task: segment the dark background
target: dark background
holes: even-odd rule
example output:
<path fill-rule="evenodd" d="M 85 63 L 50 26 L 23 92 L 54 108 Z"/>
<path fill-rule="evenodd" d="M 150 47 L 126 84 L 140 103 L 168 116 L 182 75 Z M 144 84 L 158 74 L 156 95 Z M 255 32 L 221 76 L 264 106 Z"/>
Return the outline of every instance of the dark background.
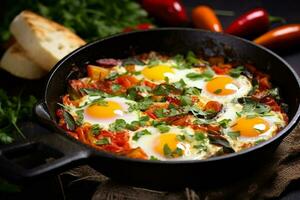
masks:
<path fill-rule="evenodd" d="M 62 199 L 65 197 L 68 199 L 90 199 L 99 184 L 98 182 L 90 181 L 78 181 L 72 182 L 76 179 L 69 175 L 57 176 L 47 177 L 40 180 L 34 181 L 24 186 L 21 193 L 11 194 L 0 194 L 0 199 L 47 199 Z M 232 21 L 235 18 L 246 11 L 256 7 L 263 7 L 268 10 L 271 15 L 284 17 L 288 23 L 300 23 L 300 1 L 294 0 L 247 0 L 182 0 L 186 6 L 189 13 L 194 6 L 201 4 L 209 5 L 217 10 L 225 10 L 234 11 L 235 15 L 233 16 L 219 16 L 224 28 L 228 26 Z M 18 90 L 18 85 L 25 85 L 27 90 L 31 91 L 40 98 L 43 91 L 43 85 L 46 80 L 34 81 L 26 81 L 15 78 L 0 70 L 0 86 L 5 88 L 13 93 Z M 287 50 L 279 53 L 297 72 L 300 76 L 300 47 L 295 47 L 297 48 Z M 300 199 L 300 180 L 293 181 L 278 199 L 283 200 L 293 200 Z M 34 127 L 36 128 L 30 132 L 40 132 L 47 131 L 45 129 Z M 3 1 L 4 0 L 0 0 L 0 8 Z"/>

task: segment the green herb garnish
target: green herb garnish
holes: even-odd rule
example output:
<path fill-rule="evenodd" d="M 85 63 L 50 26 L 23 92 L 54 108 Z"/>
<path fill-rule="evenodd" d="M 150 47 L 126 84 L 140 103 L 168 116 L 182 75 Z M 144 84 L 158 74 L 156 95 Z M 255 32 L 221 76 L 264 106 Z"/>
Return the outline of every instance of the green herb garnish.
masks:
<path fill-rule="evenodd" d="M 147 129 L 144 129 L 144 130 L 136 132 L 132 139 L 136 141 L 141 137 L 145 135 L 151 135 L 151 131 L 150 133 Z"/>
<path fill-rule="evenodd" d="M 101 128 L 99 125 L 100 124 L 93 124 L 91 127 L 91 133 L 94 135 L 99 135 Z"/>
<path fill-rule="evenodd" d="M 222 89 L 218 89 L 214 91 L 214 94 L 220 94 L 222 91 Z"/>
<path fill-rule="evenodd" d="M 115 122 L 109 125 L 109 130 L 112 131 L 121 131 L 125 129 L 126 129 L 127 124 L 125 120 L 123 119 L 117 119 Z"/>
<path fill-rule="evenodd" d="M 229 71 L 229 74 L 231 77 L 238 78 L 245 69 L 244 66 L 239 66 L 235 68 L 234 68 Z"/>
<path fill-rule="evenodd" d="M 240 136 L 240 132 L 238 131 L 230 131 L 232 132 L 227 132 L 227 135 L 232 139 L 236 139 Z"/>
<path fill-rule="evenodd" d="M 96 141 L 95 144 L 98 145 L 106 145 L 111 143 L 111 139 L 107 137 L 103 137 L 105 138 L 102 138 Z"/>
<path fill-rule="evenodd" d="M 116 92 L 120 90 L 121 89 L 121 85 L 117 84 L 113 84 L 111 88 L 113 92 Z"/>
<path fill-rule="evenodd" d="M 159 133 L 165 133 L 169 131 L 170 129 L 170 127 L 166 125 L 162 124 L 155 127 L 161 132 Z"/>

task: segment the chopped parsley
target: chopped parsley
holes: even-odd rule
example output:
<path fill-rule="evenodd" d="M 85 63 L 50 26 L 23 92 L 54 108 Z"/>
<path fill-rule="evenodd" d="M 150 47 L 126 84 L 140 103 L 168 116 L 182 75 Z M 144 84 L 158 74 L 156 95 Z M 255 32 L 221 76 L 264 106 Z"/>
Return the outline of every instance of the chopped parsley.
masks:
<path fill-rule="evenodd" d="M 93 135 L 99 135 L 101 128 L 99 125 L 100 124 L 96 124 L 92 125 L 90 130 Z"/>
<path fill-rule="evenodd" d="M 234 68 L 229 71 L 229 74 L 231 77 L 238 78 L 245 69 L 244 66 L 239 66 L 235 68 Z"/>
<path fill-rule="evenodd" d="M 127 124 L 125 120 L 123 119 L 117 119 L 115 122 L 109 125 L 109 130 L 111 131 L 115 131 L 115 132 L 124 130 L 125 129 L 126 129 Z"/>
<path fill-rule="evenodd" d="M 151 135 L 151 131 L 150 133 L 147 129 L 146 129 L 136 132 L 132 139 L 136 141 L 140 139 L 142 136 L 147 135 Z"/>
<path fill-rule="evenodd" d="M 230 131 L 232 132 L 227 132 L 227 134 L 231 139 L 235 139 L 235 140 L 240 136 L 240 132 L 238 131 Z"/>
<path fill-rule="evenodd" d="M 214 94 L 220 94 L 222 91 L 222 89 L 218 89 L 214 91 Z"/>
<path fill-rule="evenodd" d="M 121 85 L 117 84 L 113 84 L 111 88 L 113 92 L 116 92 L 120 90 L 121 89 Z"/>
<path fill-rule="evenodd" d="M 221 127 L 223 128 L 227 128 L 229 124 L 231 121 L 231 119 L 224 119 L 218 122 Z"/>
<path fill-rule="evenodd" d="M 166 125 L 162 124 L 155 127 L 161 132 L 159 133 L 165 133 L 169 131 L 170 129 L 170 127 Z"/>
<path fill-rule="evenodd" d="M 164 144 L 163 148 L 164 156 L 168 158 L 172 158 L 180 156 L 184 155 L 183 154 L 183 150 L 177 147 L 176 148 L 174 151 L 172 151 L 168 144 Z"/>
<path fill-rule="evenodd" d="M 261 143 L 267 141 L 264 139 L 260 139 L 255 141 L 255 145 L 257 145 Z"/>
<path fill-rule="evenodd" d="M 159 159 L 152 155 L 150 156 L 150 160 L 159 160 Z"/>
<path fill-rule="evenodd" d="M 111 139 L 109 137 L 105 137 L 103 138 L 102 138 L 96 141 L 95 144 L 98 145 L 104 145 L 111 144 Z"/>

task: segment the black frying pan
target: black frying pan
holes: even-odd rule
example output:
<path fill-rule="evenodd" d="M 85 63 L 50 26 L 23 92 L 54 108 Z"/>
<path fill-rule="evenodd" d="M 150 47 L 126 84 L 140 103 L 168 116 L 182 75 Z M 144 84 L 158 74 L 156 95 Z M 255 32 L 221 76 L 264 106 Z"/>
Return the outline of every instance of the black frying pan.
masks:
<path fill-rule="evenodd" d="M 34 177 L 70 167 L 82 163 L 87 163 L 100 172 L 109 177 L 131 184 L 158 188 L 167 187 L 175 187 L 216 184 L 241 175 L 242 169 L 244 173 L 253 171 L 255 166 L 273 153 L 284 137 L 288 135 L 298 122 L 300 113 L 300 86 L 299 79 L 293 69 L 282 59 L 270 51 L 243 39 L 223 34 L 184 28 L 167 28 L 116 35 L 102 40 L 95 41 L 80 48 L 68 55 L 57 64 L 52 71 L 46 87 L 44 99 L 34 108 L 39 119 L 45 124 L 49 125 L 54 131 L 53 133 L 21 144 L 15 144 L 1 150 L 0 159 L 0 172 L 7 177 L 15 179 L 21 179 Z M 282 95 L 289 108 L 288 116 L 291 122 L 273 138 L 252 148 L 236 153 L 212 158 L 205 160 L 179 161 L 159 161 L 137 160 L 119 156 L 95 150 L 81 143 L 70 137 L 61 129 L 57 126 L 55 112 L 60 98 L 66 91 L 66 84 L 69 77 L 74 76 L 71 72 L 74 65 L 81 67 L 87 62 L 102 58 L 125 58 L 133 55 L 151 51 L 170 53 L 186 53 L 189 49 L 205 56 L 222 55 L 230 59 L 254 63 L 257 68 L 271 75 L 272 82 L 281 88 Z M 16 154 L 36 151 L 53 158 L 51 161 L 35 166 L 22 167 L 12 159 Z"/>

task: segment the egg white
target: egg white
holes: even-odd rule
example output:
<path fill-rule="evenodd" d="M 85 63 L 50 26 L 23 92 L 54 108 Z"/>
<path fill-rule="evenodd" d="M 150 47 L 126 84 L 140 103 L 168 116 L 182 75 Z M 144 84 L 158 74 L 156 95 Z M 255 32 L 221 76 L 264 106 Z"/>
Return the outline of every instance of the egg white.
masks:
<path fill-rule="evenodd" d="M 220 95 L 214 94 L 208 91 L 207 92 L 206 85 L 208 82 L 205 83 L 202 89 L 201 96 L 204 100 L 209 101 L 217 101 L 221 103 L 228 103 L 234 101 L 234 100 L 247 95 L 250 91 L 252 89 L 252 85 L 248 78 L 242 75 L 241 75 L 237 78 L 233 78 L 234 80 L 233 84 L 234 83 L 238 88 L 238 89 L 235 93 L 228 95 Z M 212 77 L 214 78 L 220 76 L 218 75 L 216 76 Z"/>
<path fill-rule="evenodd" d="M 83 113 L 83 123 L 98 124 L 103 128 L 108 129 L 110 124 L 114 122 L 118 119 L 123 119 L 128 123 L 130 123 L 139 119 L 139 115 L 138 111 L 128 112 L 129 107 L 128 103 L 136 103 L 133 101 L 129 100 L 122 97 L 113 97 L 105 98 L 104 101 L 113 101 L 117 103 L 121 106 L 122 110 L 116 110 L 115 112 L 116 116 L 109 118 L 101 119 L 90 116 L 86 113 L 86 109 L 90 104 L 92 101 L 99 98 L 98 96 L 88 96 L 88 95 L 83 98 L 82 99 L 79 105 L 83 107 L 84 112 Z M 69 113 L 77 113 L 73 110 Z"/>
<path fill-rule="evenodd" d="M 268 140 L 273 137 L 279 132 L 277 131 L 285 126 L 286 126 L 286 122 L 283 119 L 282 115 L 279 113 L 272 111 L 265 116 L 258 116 L 261 118 L 265 120 L 269 125 L 269 129 L 265 132 L 255 137 L 250 137 L 240 136 L 235 139 L 231 138 L 227 135 L 227 133 L 233 131 L 230 126 L 226 129 L 223 131 L 225 136 L 228 140 L 235 151 L 239 151 L 243 149 L 244 149 L 245 144 L 246 145 L 254 146 L 257 141 L 261 141 Z M 231 125 L 235 123 L 235 121 L 234 120 L 231 124 Z M 244 117 L 246 116 L 242 116 L 240 117 Z"/>
<path fill-rule="evenodd" d="M 150 159 L 151 155 L 160 160 L 178 161 L 179 160 L 194 160 L 207 158 L 215 153 L 221 148 L 210 144 L 208 139 L 206 139 L 204 145 L 208 146 L 207 147 L 207 151 L 203 151 L 199 152 L 199 150 L 194 148 L 193 146 L 197 143 L 194 139 L 194 141 L 182 141 L 176 146 L 182 149 L 184 149 L 184 153 L 181 157 L 173 158 L 167 158 L 154 151 L 154 149 L 153 145 L 158 136 L 166 133 L 160 133 L 158 129 L 154 127 L 146 127 L 148 128 L 143 128 L 136 131 L 131 133 L 130 143 L 131 147 L 135 148 L 139 147 L 143 149 L 143 151 L 147 154 Z M 175 126 L 170 126 L 169 125 L 170 129 L 167 133 L 172 133 L 178 135 L 183 135 L 187 136 L 190 135 L 194 135 L 194 130 L 188 127 L 182 128 L 182 129 Z M 145 135 L 141 137 L 136 141 L 135 142 L 132 138 L 135 134 L 138 131 L 145 130 L 143 129 L 147 129 L 150 133 L 151 131 L 151 135 Z"/>

